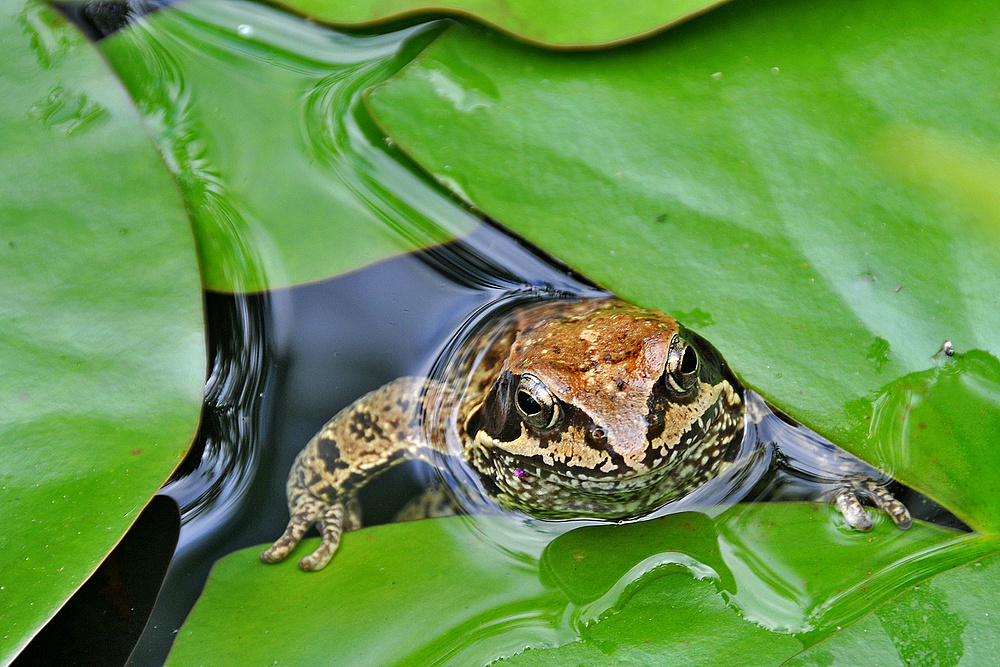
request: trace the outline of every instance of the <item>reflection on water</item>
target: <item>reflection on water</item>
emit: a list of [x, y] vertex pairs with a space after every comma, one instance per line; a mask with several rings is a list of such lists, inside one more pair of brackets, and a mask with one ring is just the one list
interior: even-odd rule
[[[432, 374], [488, 322], [515, 302], [564, 295], [594, 297], [605, 293], [489, 225], [479, 226], [460, 242], [370, 264], [403, 248], [422, 247], [471, 228], [477, 219], [412, 170], [402, 155], [383, 143], [361, 103], [362, 92], [403, 65], [435, 32], [433, 25], [370, 38], [342, 35], [262, 6], [230, 1], [165, 11], [109, 48], [181, 186], [195, 225], [207, 283], [242, 294], [207, 294], [212, 361], [202, 430], [191, 457], [165, 489], [184, 510], [180, 544], [156, 610], [132, 661], [137, 664], [162, 661], [215, 560], [235, 550], [272, 541], [287, 521], [283, 488], [292, 460], [308, 439], [342, 406], [395, 377]], [[492, 589], [465, 590], [472, 611], [443, 606], [418, 646], [392, 644], [392, 627], [384, 628], [386, 657], [425, 664], [484, 662], [525, 649], [591, 640], [629, 611], [632, 601], [656, 589], [681, 595], [679, 580], [704, 582], [736, 622], [781, 633], [798, 633], [806, 644], [857, 617], [917, 580], [969, 559], [984, 543], [981, 539], [921, 525], [904, 534], [882, 516], [869, 536], [850, 531], [832, 508], [802, 503], [732, 506], [739, 501], [826, 499], [837, 486], [828, 464], [841, 455], [824, 439], [772, 412], [751, 391], [745, 396], [753, 415], [734, 466], [685, 497], [631, 524], [493, 517], [446, 521], [444, 530], [461, 531], [469, 562], [489, 562]], [[996, 403], [996, 360], [970, 354], [963, 363], [894, 385], [879, 402], [871, 432], [896, 473], [911, 470], [916, 438], [935, 431], [933, 417], [912, 423], [928, 394], [976, 397], [947, 408], [971, 411], [978, 401]], [[386, 522], [435, 475], [416, 464], [383, 476], [364, 489], [362, 501], [369, 524]], [[482, 509], [480, 481], [463, 467], [445, 466], [460, 504]], [[304, 185], [293, 194], [270, 187], [275, 164]], [[320, 222], [345, 219], [370, 234], [355, 246], [342, 240], [343, 228]], [[910, 509], [961, 527], [941, 509], [908, 495]], [[251, 117], [270, 154], [240, 135], [242, 113]], [[952, 480], [976, 478], [968, 471], [950, 478], [942, 465], [943, 483], [927, 487], [936, 494]], [[688, 324], [710, 322], [725, 314], [692, 312]], [[136, 71], [122, 66], [122, 54], [136, 56]], [[356, 270], [332, 280], [319, 280], [348, 269]], [[954, 428], [943, 415], [939, 428]]]
[[200, 431], [190, 453], [163, 490], [177, 501], [181, 508], [185, 542], [197, 540], [201, 534], [216, 530], [231, 516], [233, 507], [245, 497], [260, 462], [264, 389], [274, 365], [273, 351], [268, 349], [267, 320], [265, 315], [273, 306], [265, 295], [234, 295], [231, 299], [215, 294], [207, 294], [208, 328], [212, 335], [209, 341], [209, 371]]
[[[279, 534], [288, 518], [283, 490], [293, 458], [307, 441], [338, 408], [397, 376], [427, 374], [442, 350], [466, 324], [512, 293], [599, 293], [590, 286], [523, 249], [518, 242], [485, 225], [463, 241], [392, 259], [333, 280], [254, 295], [208, 294], [210, 341], [213, 364], [199, 445], [205, 455], [190, 460], [166, 489], [186, 509], [181, 544], [151, 623], [133, 661], [137, 663], [160, 661], [198, 594], [213, 561], [237, 549], [269, 541]], [[389, 473], [363, 489], [362, 502], [368, 523], [386, 523], [433, 476], [428, 469], [410, 465]], [[484, 248], [503, 263], [483, 257]]]
[[160, 492], [176, 501], [181, 511], [181, 529], [177, 547], [153, 614], [131, 659], [131, 664], [143, 664], [163, 659], [176, 629], [196, 599], [212, 561], [232, 549], [233, 539], [239, 537], [252, 490], [267, 459], [264, 439], [270, 428], [267, 408], [273, 400], [276, 354], [272, 320], [283, 312], [281, 300], [261, 295], [222, 295], [206, 294], [209, 355], [209, 371], [199, 432], [187, 457]]
[[470, 230], [479, 220], [428, 183], [398, 152], [388, 146], [364, 109], [363, 91], [389, 78], [437, 34], [440, 25], [432, 23], [382, 35], [360, 36], [340, 33], [262, 5], [234, 0], [191, 2], [157, 12], [104, 40], [100, 45], [138, 105], [167, 163], [179, 181], [195, 229], [204, 280], [209, 289], [221, 291], [255, 291], [324, 279], [397, 253], [443, 241]]

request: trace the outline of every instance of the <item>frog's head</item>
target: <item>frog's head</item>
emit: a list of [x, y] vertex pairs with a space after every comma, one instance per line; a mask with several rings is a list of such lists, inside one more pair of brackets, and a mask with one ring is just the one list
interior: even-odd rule
[[[516, 335], [494, 385], [480, 406], [471, 413], [466, 428], [476, 447], [499, 467], [513, 468], [519, 479], [529, 470], [557, 483], [598, 492], [616, 492], [627, 479], [636, 490], [663, 478], [674, 466], [717, 463], [737, 449], [743, 432], [743, 404], [740, 386], [719, 353], [708, 342], [658, 311], [641, 309], [616, 299], [585, 302], [550, 304], [525, 311], [519, 318]], [[692, 462], [685, 454], [694, 451], [705, 460]], [[496, 476], [510, 478], [499, 469]]]

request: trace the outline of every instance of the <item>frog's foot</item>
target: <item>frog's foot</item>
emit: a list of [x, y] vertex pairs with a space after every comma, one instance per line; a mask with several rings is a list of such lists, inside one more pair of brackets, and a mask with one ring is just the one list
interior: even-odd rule
[[259, 556], [264, 563], [276, 563], [282, 560], [295, 548], [311, 525], [315, 522], [320, 531], [322, 538], [320, 546], [310, 555], [299, 560], [299, 567], [305, 571], [317, 571], [326, 566], [338, 548], [342, 533], [360, 528], [362, 524], [360, 504], [355, 495], [345, 500], [328, 503], [307, 493], [302, 493], [291, 501], [291, 517], [284, 533], [271, 547]]
[[888, 492], [884, 487], [872, 480], [864, 480], [851, 487], [840, 490], [837, 494], [835, 500], [835, 506], [842, 514], [849, 525], [858, 531], [867, 532], [872, 528], [872, 521], [860, 503], [859, 496], [871, 501], [877, 508], [887, 513], [899, 529], [908, 529], [912, 522], [911, 516], [905, 506]]
[[277, 563], [285, 558], [301, 540], [308, 529], [317, 518], [323, 506], [323, 501], [303, 491], [290, 501], [291, 517], [283, 534], [272, 546], [260, 555], [261, 560], [266, 563]]
[[304, 571], [317, 571], [323, 569], [329, 562], [339, 546], [345, 523], [350, 523], [354, 520], [348, 516], [348, 521], [345, 522], [345, 515], [349, 515], [345, 501], [336, 501], [323, 508], [316, 520], [317, 524], [320, 529], [322, 539], [319, 547], [310, 555], [299, 560], [299, 568]]

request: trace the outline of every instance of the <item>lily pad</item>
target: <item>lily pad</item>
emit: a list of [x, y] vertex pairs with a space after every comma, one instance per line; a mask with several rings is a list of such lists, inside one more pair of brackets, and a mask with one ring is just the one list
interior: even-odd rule
[[508, 0], [501, 2], [486, 0], [453, 0], [431, 5], [419, 0], [364, 0], [360, 2], [345, 2], [341, 0], [286, 0], [283, 4], [312, 17], [346, 28], [367, 27], [392, 21], [443, 15], [465, 17], [480, 21], [522, 40], [545, 47], [572, 48], [606, 47], [644, 38], [708, 11], [729, 0], [669, 0], [623, 3], [612, 0], [552, 0], [542, 3], [531, 0]]
[[382, 143], [382, 136], [367, 134], [367, 116], [356, 117], [361, 90], [390, 76], [436, 33], [433, 26], [371, 37], [347, 36], [257, 3], [225, 0], [188, 2], [154, 14], [100, 42], [104, 54], [131, 93], [180, 185], [193, 221], [205, 284], [210, 290], [251, 292], [325, 279], [395, 254], [443, 241], [472, 228], [478, 219], [436, 192], [425, 181], [372, 142]]
[[[487, 548], [460, 520], [410, 522], [360, 530], [346, 534], [333, 564], [313, 577], [298, 569], [295, 556], [273, 566], [260, 563], [261, 546], [233, 553], [215, 564], [204, 592], [179, 633], [167, 665], [201, 664], [208, 649], [218, 662], [229, 664], [351, 664], [363, 656], [366, 663], [383, 665], [404, 664], [433, 664], [437, 656], [448, 656], [457, 664], [487, 663], [496, 650], [516, 652], [524, 636], [511, 630], [545, 633], [551, 624], [545, 612], [557, 604], [559, 595], [545, 588], [529, 568], [518, 566], [502, 551]], [[301, 551], [316, 547], [316, 540], [304, 541]], [[489, 624], [497, 616], [506, 620], [498, 625]]]
[[[869, 535], [835, 528], [836, 511], [828, 506], [789, 503], [737, 507], [714, 520], [693, 511], [635, 524], [583, 527], [554, 538], [506, 519], [465, 517], [367, 528], [347, 534], [335, 559], [319, 574], [298, 571], [294, 557], [274, 566], [259, 563], [260, 547], [231, 554], [217, 563], [204, 592], [179, 634], [168, 665], [200, 664], [209, 650], [218, 661], [237, 664], [352, 664], [361, 656], [376, 664], [489, 664], [502, 657], [519, 664], [611, 664], [627, 659], [649, 664], [704, 658], [707, 651], [726, 664], [777, 664], [830, 635], [838, 624], [864, 616], [883, 602], [932, 575], [997, 551], [998, 539], [964, 535], [918, 523], [909, 531], [898, 531], [886, 520]], [[311, 539], [299, 548], [304, 554], [317, 543]]]
[[0, 662], [6, 665], [100, 564], [183, 457], [198, 425], [206, 367], [201, 288], [193, 238], [175, 185], [146, 134], [132, 104], [90, 43], [47, 5], [33, 1], [5, 3], [0, 11], [0, 46], [5, 55], [0, 70], [5, 92], [0, 103], [0, 201], [0, 282], [5, 288], [0, 343], [3, 381], [0, 392]]
[[[811, 3], [759, 2], [730, 4], [657, 38], [634, 46], [584, 57], [538, 51], [496, 35], [459, 26], [451, 28], [396, 77], [371, 92], [368, 106], [395, 143], [457, 195], [628, 300], [665, 310], [686, 321], [718, 346], [739, 376], [792, 416], [950, 506], [980, 528], [991, 529], [1000, 522], [1000, 498], [976, 499], [972, 488], [952, 479], [921, 479], [919, 470], [884, 454], [896, 445], [870, 436], [870, 425], [885, 387], [938, 365], [933, 355], [950, 339], [959, 352], [1000, 353], [1000, 255], [995, 201], [1000, 170], [978, 170], [978, 164], [995, 165], [1000, 131], [993, 64], [1000, 58], [1000, 7], [986, 0], [958, 5], [941, 0], [905, 8], [885, 0]], [[945, 466], [965, 445], [936, 420], [913, 445]], [[1000, 484], [1000, 460], [993, 447], [974, 474], [989, 488]], [[1000, 440], [995, 401], [976, 425], [983, 442]]]
[[1000, 648], [1000, 615], [996, 610], [996, 592], [1000, 587], [1000, 553], [992, 555], [939, 575], [897, 597], [857, 623], [846, 628], [787, 663], [791, 667], [811, 665], [854, 665], [863, 657], [865, 663], [883, 665], [925, 665], [992, 664]]
[[1000, 431], [1000, 362], [994, 356], [975, 350], [950, 358], [942, 353], [940, 366], [905, 376], [887, 386], [876, 401], [868, 442], [881, 460], [890, 462], [890, 468], [904, 473], [915, 489], [934, 494], [944, 505], [952, 508], [967, 523], [992, 532], [1000, 532], [1000, 515], [997, 511], [996, 480], [992, 474], [983, 474], [984, 462], [992, 461], [997, 449], [997, 435]]

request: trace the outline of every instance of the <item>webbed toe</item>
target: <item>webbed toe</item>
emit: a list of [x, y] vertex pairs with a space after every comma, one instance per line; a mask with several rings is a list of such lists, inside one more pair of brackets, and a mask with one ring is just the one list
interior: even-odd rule
[[344, 526], [347, 507], [344, 501], [337, 501], [325, 506], [315, 520], [320, 529], [322, 540], [318, 548], [311, 554], [298, 561], [300, 569], [307, 572], [319, 571], [327, 565], [339, 547]]
[[910, 514], [906, 507], [898, 500], [885, 488], [873, 482], [869, 482], [869, 494], [872, 500], [877, 507], [888, 514], [898, 528], [903, 529], [908, 529], [912, 524], [912, 519]]

